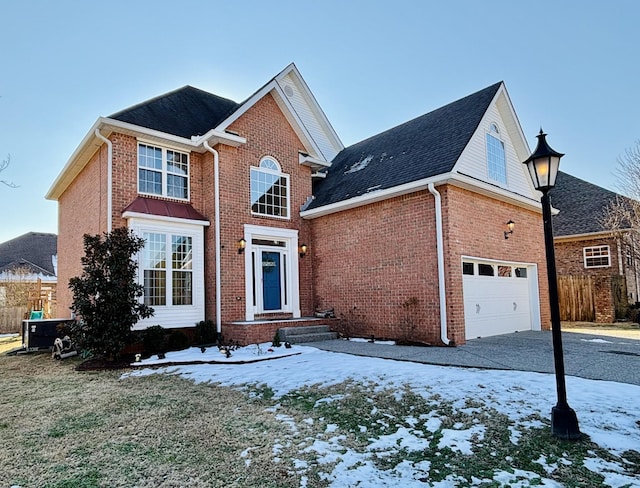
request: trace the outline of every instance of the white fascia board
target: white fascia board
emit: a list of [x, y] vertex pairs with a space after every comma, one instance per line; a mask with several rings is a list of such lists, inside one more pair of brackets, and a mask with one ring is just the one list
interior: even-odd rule
[[313, 209], [301, 212], [300, 216], [305, 219], [312, 219], [346, 210], [355, 208], [399, 196], [427, 189], [430, 183], [437, 184], [441, 184], [444, 175], [434, 177], [420, 180], [401, 185], [388, 189], [376, 190], [369, 193], [338, 202]]
[[95, 130], [101, 127], [103, 118], [99, 118], [94, 124], [71, 155], [63, 169], [56, 178], [45, 196], [46, 199], [57, 201], [67, 187], [83, 169], [86, 163], [95, 152], [101, 146], [102, 142], [99, 142], [95, 135]]
[[471, 177], [457, 173], [450, 173], [451, 178], [445, 182], [489, 197], [495, 199], [541, 213], [542, 210], [540, 201], [529, 198]]
[[122, 214], [122, 217], [127, 220], [131, 219], [148, 220], [161, 222], [166, 224], [171, 223], [206, 227], [210, 226], [210, 222], [208, 221], [186, 219], [150, 214], [135, 212], [127, 211]]
[[313, 157], [307, 154], [299, 153], [299, 164], [302, 165], [307, 166], [313, 169], [317, 170], [331, 167], [332, 163], [318, 158]]
[[[602, 232], [587, 233], [570, 235], [554, 237], [554, 242], [560, 243], [564, 242], [577, 241], [591, 240], [596, 239], [608, 239], [614, 237], [612, 231], [600, 231]], [[625, 230], [621, 230], [620, 232], [628, 232]]]
[[192, 139], [200, 149], [205, 140], [212, 146], [220, 143], [226, 145], [233, 147], [238, 147], [246, 143], [246, 138], [226, 132], [218, 130], [214, 128], [207, 132], [205, 135], [197, 137], [192, 137]]
[[432, 183], [436, 186], [449, 184], [502, 201], [540, 213], [542, 210], [539, 202], [505, 190], [456, 173], [446, 173], [437, 176], [419, 180], [387, 189], [378, 190], [343, 201], [301, 212], [300, 216], [305, 219], [313, 219], [326, 215], [362, 206], [411, 193], [428, 189], [428, 185]]
[[105, 117], [100, 117], [85, 136], [69, 159], [65, 166], [56, 179], [45, 196], [48, 200], [58, 200], [61, 195], [82, 170], [89, 160], [103, 143], [95, 135], [96, 128], [103, 132], [103, 136], [107, 137], [113, 132], [119, 132], [163, 145], [169, 144], [177, 149], [188, 151], [204, 152], [205, 148], [202, 145], [204, 141], [213, 139], [217, 143], [222, 143], [236, 147], [246, 142], [246, 139], [235, 135], [217, 131], [213, 129], [204, 136], [193, 139], [189, 139], [164, 132]]

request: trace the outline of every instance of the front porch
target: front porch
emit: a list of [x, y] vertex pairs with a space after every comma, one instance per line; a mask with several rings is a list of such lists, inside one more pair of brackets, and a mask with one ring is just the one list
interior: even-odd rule
[[331, 330], [335, 330], [339, 319], [331, 318], [302, 317], [286, 319], [281, 318], [268, 320], [264, 319], [260, 319], [251, 321], [222, 322], [222, 334], [225, 341], [233, 341], [243, 345], [268, 342], [272, 341], [275, 335], [276, 331], [282, 328], [292, 328], [316, 326], [326, 326]]

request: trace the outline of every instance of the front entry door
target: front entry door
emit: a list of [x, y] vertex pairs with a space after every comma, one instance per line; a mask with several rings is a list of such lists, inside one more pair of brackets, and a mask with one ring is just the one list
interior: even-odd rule
[[281, 268], [281, 252], [262, 251], [261, 254], [263, 293], [263, 307], [265, 311], [282, 310], [282, 291]]

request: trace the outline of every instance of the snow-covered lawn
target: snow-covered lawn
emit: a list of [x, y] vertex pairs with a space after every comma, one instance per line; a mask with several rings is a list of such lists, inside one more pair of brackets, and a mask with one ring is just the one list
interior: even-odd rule
[[[339, 354], [302, 346], [272, 348], [266, 344], [239, 349], [228, 360], [214, 348], [203, 352], [195, 348], [167, 355], [166, 361], [185, 363], [192, 361], [216, 361], [216, 364], [188, 364], [159, 367], [157, 357], [143, 361], [140, 368], [122, 377], [162, 374], [178, 375], [196, 382], [207, 382], [244, 390], [254, 397], [266, 399], [265, 408], [283, 423], [283, 434], [272, 447], [275, 462], [281, 462], [281, 450], [294, 448], [298, 454], [292, 462], [305, 487], [312, 472], [333, 486], [377, 487], [390, 485], [447, 487], [462, 486], [564, 486], [554, 474], [579, 461], [587, 479], [590, 471], [604, 476], [604, 484], [579, 484], [575, 486], [639, 487], [640, 478], [640, 386], [567, 377], [568, 401], [578, 416], [581, 431], [595, 444], [563, 442], [549, 438], [546, 446], [531, 446], [532, 442], [549, 430], [548, 421], [551, 407], [555, 404], [555, 377], [549, 374], [453, 368]], [[307, 414], [298, 419], [284, 413], [286, 405], [308, 406]], [[495, 456], [491, 469], [484, 464], [473, 467], [474, 459]], [[522, 469], [522, 459], [527, 457], [525, 450], [531, 450], [531, 469]], [[470, 471], [478, 473], [470, 479], [458, 471], [466, 463]], [[585, 447], [583, 455], [572, 455], [577, 443]], [[348, 403], [351, 396], [366, 398], [361, 403]], [[251, 463], [251, 445], [242, 455]], [[497, 440], [501, 428], [506, 434]]]

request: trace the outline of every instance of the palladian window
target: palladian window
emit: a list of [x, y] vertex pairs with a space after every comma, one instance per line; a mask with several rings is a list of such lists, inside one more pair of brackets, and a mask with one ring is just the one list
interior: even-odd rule
[[251, 167], [250, 179], [251, 209], [252, 213], [256, 215], [260, 215], [284, 218], [289, 218], [289, 175], [282, 173], [280, 166], [273, 158], [266, 157], [261, 160], [259, 167]]

